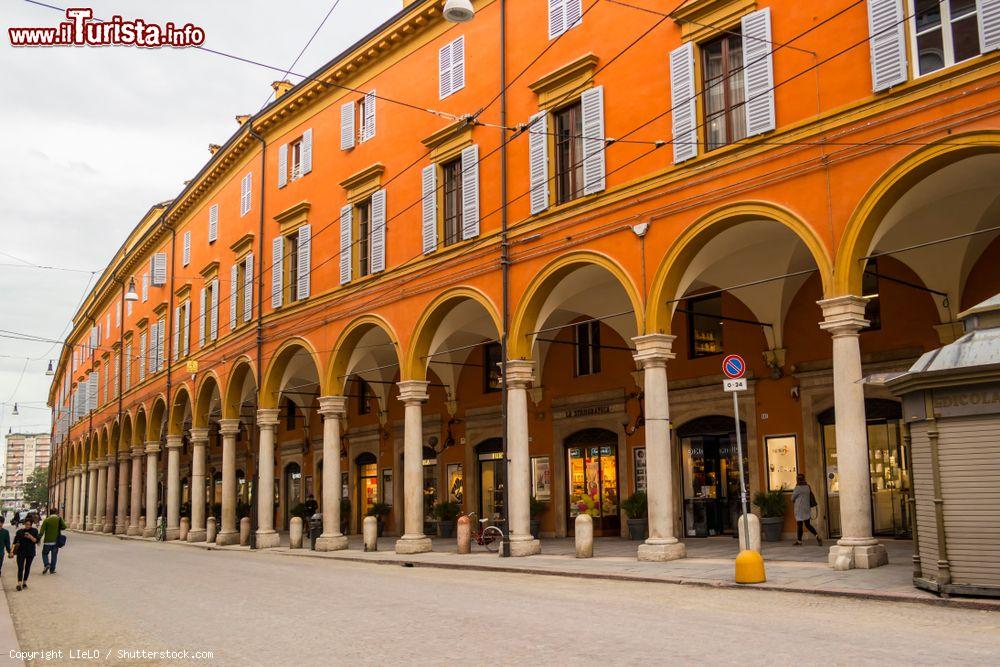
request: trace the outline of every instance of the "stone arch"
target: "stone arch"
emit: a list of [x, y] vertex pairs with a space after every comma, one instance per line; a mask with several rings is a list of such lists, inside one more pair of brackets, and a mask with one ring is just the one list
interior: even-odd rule
[[123, 415], [118, 449], [119, 453], [126, 452], [131, 449], [133, 436], [133, 428], [132, 417], [129, 412], [125, 412]]
[[165, 433], [164, 427], [167, 423], [168, 417], [168, 412], [166, 400], [163, 395], [157, 395], [152, 402], [147, 419], [146, 436], [146, 442], [160, 442], [162, 437]]
[[182, 435], [185, 429], [185, 423], [192, 419], [193, 407], [189, 389], [186, 383], [182, 383], [175, 390], [169, 413], [168, 434], [173, 435]]
[[96, 454], [96, 460], [102, 460], [106, 458], [109, 450], [110, 442], [110, 430], [107, 424], [101, 428]]
[[148, 421], [146, 407], [140, 404], [136, 409], [136, 414], [133, 422], [132, 435], [132, 442], [130, 443], [132, 447], [144, 447]]
[[105, 454], [109, 456], [115, 455], [116, 456], [120, 448], [121, 430], [121, 424], [119, 420], [115, 419], [111, 427], [111, 437], [109, 441], [108, 449]]
[[[367, 314], [354, 319], [341, 333], [335, 345], [326, 376], [326, 394], [341, 395], [347, 393], [347, 385], [351, 375], [360, 369], [381, 367], [399, 363], [403, 355], [396, 332], [388, 321], [378, 315]], [[385, 393], [375, 389], [385, 408]]]
[[[306, 338], [296, 337], [285, 341], [275, 352], [265, 373], [261, 389], [258, 408], [277, 408], [283, 391], [291, 386], [306, 388], [315, 384], [317, 394], [321, 393], [322, 366], [314, 347]], [[293, 380], [299, 384], [288, 385]], [[294, 403], [302, 404], [296, 399]]]
[[192, 426], [196, 428], [207, 428], [214, 414], [217, 419], [221, 417], [222, 407], [221, 390], [217, 374], [213, 371], [208, 371], [197, 386], [192, 412]]
[[257, 373], [253, 363], [248, 357], [242, 356], [236, 360], [226, 382], [222, 413], [224, 419], [239, 419], [241, 415], [241, 410], [244, 403], [252, 396], [254, 409], [256, 411], [257, 395]]

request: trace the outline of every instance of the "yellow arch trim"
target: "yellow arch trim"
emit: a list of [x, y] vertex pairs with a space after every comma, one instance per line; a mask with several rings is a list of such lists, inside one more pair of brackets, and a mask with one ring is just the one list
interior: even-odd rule
[[575, 269], [585, 265], [595, 265], [603, 268], [613, 275], [625, 291], [635, 314], [637, 331], [641, 331], [644, 317], [644, 305], [639, 291], [624, 268], [609, 256], [593, 251], [572, 251], [553, 260], [532, 280], [519, 303], [512, 319], [508, 342], [508, 357], [512, 359], [530, 359], [533, 340], [528, 334], [536, 329], [538, 314], [552, 287]]
[[834, 270], [835, 279], [832, 296], [860, 294], [863, 270], [861, 258], [867, 255], [869, 246], [884, 217], [903, 194], [929, 175], [962, 159], [978, 155], [1000, 152], [1000, 130], [988, 130], [948, 136], [925, 147], [920, 147], [880, 177], [868, 191], [853, 212], [839, 244]]
[[225, 392], [221, 394], [223, 397], [223, 418], [228, 419], [238, 419], [240, 416], [239, 396], [234, 396], [233, 393], [236, 389], [236, 380], [244, 371], [252, 376], [255, 386], [259, 386], [259, 376], [256, 368], [252, 360], [247, 355], [242, 355], [236, 359], [226, 380]]
[[151, 402], [149, 411], [146, 416], [146, 442], [159, 442], [159, 432], [160, 424], [155, 425], [156, 430], [154, 433], [154, 421], [159, 410], [161, 413], [161, 419], [169, 419], [169, 408], [164, 394], [158, 394]]
[[332, 352], [332, 360], [328, 367], [326, 387], [323, 395], [342, 395], [346, 389], [346, 378], [340, 377], [346, 373], [347, 365], [356, 343], [370, 328], [375, 327], [382, 329], [395, 347], [398, 361], [402, 352], [398, 337], [392, 325], [383, 317], [373, 314], [367, 314], [358, 317], [351, 321], [339, 336]]
[[720, 233], [745, 221], [767, 219], [780, 223], [789, 229], [806, 245], [818, 269], [825, 294], [831, 285], [832, 265], [827, 247], [813, 228], [789, 210], [768, 202], [751, 201], [731, 204], [709, 212], [683, 231], [671, 245], [654, 275], [649, 300], [645, 333], [670, 333], [672, 308], [666, 301], [676, 298], [681, 279], [692, 261], [705, 245]]
[[208, 419], [207, 408], [209, 404], [205, 396], [206, 388], [211, 382], [219, 394], [221, 403], [222, 393], [222, 388], [215, 370], [209, 370], [204, 375], [201, 380], [197, 383], [195, 397], [193, 404], [192, 415], [192, 425], [196, 428], [206, 428], [208, 425]]
[[[184, 409], [185, 402], [191, 406], [193, 418], [194, 410], [190, 389], [187, 383], [180, 383], [175, 390], [170, 407], [168, 426], [168, 434], [173, 435], [183, 435], [183, 425]], [[185, 399], [183, 403], [181, 399]]]
[[318, 383], [322, 383], [323, 369], [319, 356], [314, 345], [307, 339], [303, 337], [293, 337], [283, 342], [281, 346], [275, 351], [266, 370], [258, 401], [258, 408], [276, 408], [281, 376], [288, 362], [298, 349], [306, 351], [311, 358], [316, 370]]

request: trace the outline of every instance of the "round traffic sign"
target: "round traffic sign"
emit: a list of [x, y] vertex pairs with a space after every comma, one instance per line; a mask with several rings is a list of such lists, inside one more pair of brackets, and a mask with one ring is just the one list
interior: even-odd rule
[[740, 355], [734, 354], [725, 357], [722, 366], [724, 374], [731, 379], [735, 379], [742, 378], [746, 370], [746, 364], [744, 360]]

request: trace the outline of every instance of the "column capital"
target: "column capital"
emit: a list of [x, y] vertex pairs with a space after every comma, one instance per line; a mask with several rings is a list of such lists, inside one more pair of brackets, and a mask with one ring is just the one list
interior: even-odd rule
[[344, 396], [326, 396], [317, 398], [320, 406], [318, 412], [326, 418], [339, 418], [346, 415], [348, 397]]
[[107, 458], [107, 463], [108, 465], [112, 465], [116, 462], [118, 458], [116, 454], [109, 454]]
[[275, 427], [278, 425], [279, 421], [280, 410], [276, 408], [268, 408], [266, 409], [258, 409], [256, 417], [257, 425], [262, 428], [267, 427]]
[[408, 405], [413, 404], [422, 404], [428, 400], [428, 387], [430, 383], [428, 381], [408, 380], [399, 382], [397, 384], [399, 391], [399, 400]]
[[[526, 389], [535, 381], [534, 372], [534, 360], [512, 359], [506, 362], [506, 376], [505, 380], [508, 388], [522, 389]], [[503, 371], [503, 364], [501, 368]]]
[[106, 469], [108, 466], [108, 461], [102, 458], [97, 460], [93, 465], [98, 470], [102, 469]]
[[190, 438], [193, 445], [206, 444], [209, 438], [209, 428], [190, 428]]
[[868, 326], [870, 322], [864, 318], [865, 310], [868, 301], [862, 297], [851, 295], [846, 295], [823, 300], [817, 302], [823, 311], [824, 319], [819, 325], [821, 329], [828, 331], [835, 337], [844, 336], [857, 336], [860, 330]]
[[183, 445], [183, 435], [175, 435], [171, 434], [166, 436], [166, 445], [165, 445], [167, 449], [180, 449]]
[[131, 458], [141, 458], [145, 452], [144, 446], [141, 442], [132, 446], [131, 451]]
[[132, 457], [134, 453], [130, 450], [125, 450], [118, 453], [118, 461], [120, 462], [125, 461], [129, 461]]
[[224, 436], [235, 436], [240, 432], [241, 423], [240, 419], [223, 419], [219, 421], [220, 427], [220, 433]]
[[155, 441], [152, 441], [145, 443], [145, 452], [148, 454], [155, 454], [160, 451], [159, 442]]
[[676, 355], [672, 351], [672, 346], [676, 336], [665, 334], [650, 334], [631, 338], [636, 348], [633, 358], [642, 368], [666, 365], [667, 361], [674, 359]]

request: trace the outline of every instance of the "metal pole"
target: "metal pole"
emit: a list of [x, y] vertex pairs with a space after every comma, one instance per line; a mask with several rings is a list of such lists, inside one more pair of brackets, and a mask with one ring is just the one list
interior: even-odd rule
[[[508, 134], [505, 128], [501, 136], [501, 260], [502, 282], [502, 329], [500, 339], [502, 360], [501, 389], [502, 443], [505, 475], [503, 482], [503, 538], [500, 550], [500, 557], [510, 557], [509, 485], [510, 467], [508, 446], [509, 426], [508, 399], [509, 395], [507, 366], [509, 349], [508, 340], [510, 311], [509, 286], [509, 269], [510, 265], [508, 232], [507, 191], [507, 152]], [[506, 73], [506, 0], [501, 0], [500, 9], [500, 106], [501, 125], [506, 127], [507, 118]]]
[[738, 391], [733, 391], [734, 418], [735, 422], [736, 436], [738, 455], [737, 463], [739, 472], [743, 527], [744, 527], [744, 538], [746, 550], [750, 550], [750, 541], [748, 519], [748, 510], [747, 497], [743, 466], [742, 445], [740, 422], [738, 408]]

